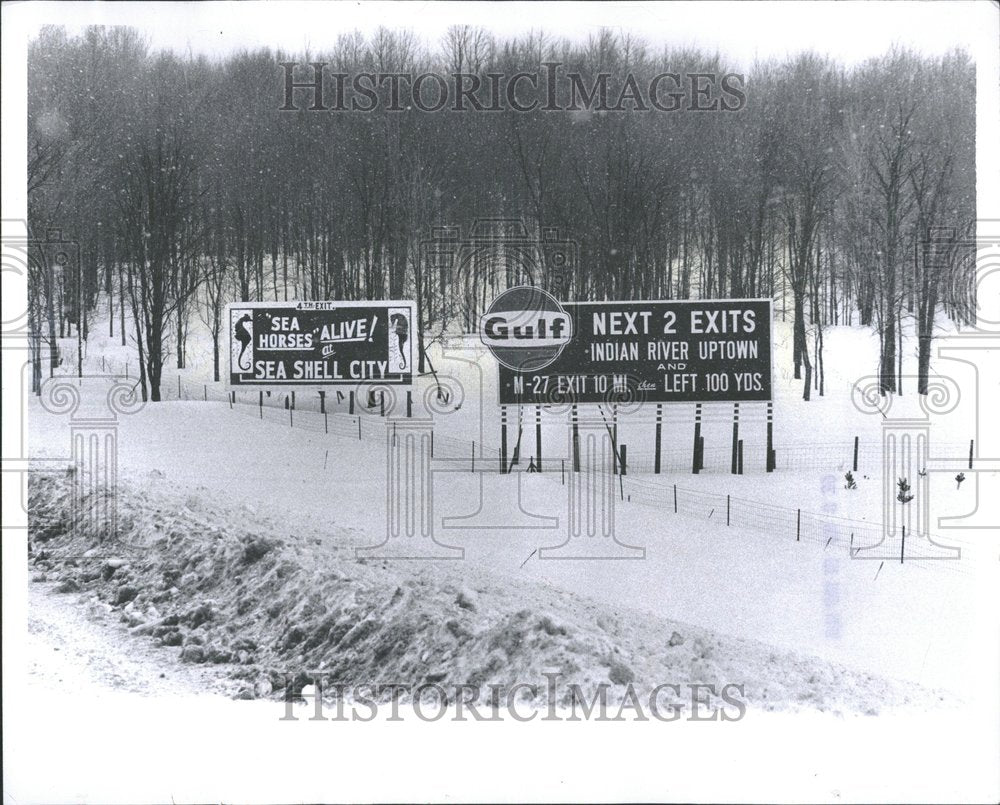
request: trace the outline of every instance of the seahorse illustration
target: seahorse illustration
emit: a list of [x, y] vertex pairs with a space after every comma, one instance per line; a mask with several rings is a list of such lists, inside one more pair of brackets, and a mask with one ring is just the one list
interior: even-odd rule
[[397, 338], [399, 351], [401, 359], [400, 369], [404, 371], [407, 367], [405, 353], [403, 348], [408, 336], [408, 318], [402, 314], [397, 313], [390, 316], [390, 320], [392, 324], [393, 331]]
[[245, 314], [234, 324], [234, 336], [241, 345], [241, 348], [237, 360], [238, 367], [243, 371], [250, 371], [251, 365], [244, 366], [242, 362], [244, 354], [252, 341], [252, 336], [251, 332], [245, 325], [252, 325], [253, 320], [250, 314]]

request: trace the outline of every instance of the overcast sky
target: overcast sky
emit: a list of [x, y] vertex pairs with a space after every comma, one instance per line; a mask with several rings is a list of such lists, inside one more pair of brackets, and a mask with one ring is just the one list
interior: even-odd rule
[[692, 2], [660, 3], [404, 2], [134, 3], [32, 3], [33, 28], [46, 22], [76, 27], [91, 24], [127, 24], [143, 29], [153, 47], [220, 56], [247, 47], [267, 46], [297, 53], [308, 47], [314, 52], [330, 47], [339, 34], [357, 29], [368, 34], [380, 25], [412, 29], [429, 43], [436, 43], [449, 25], [463, 23], [484, 26], [500, 35], [515, 35], [537, 27], [579, 41], [603, 26], [637, 32], [651, 44], [697, 44], [720, 51], [734, 66], [745, 67], [757, 57], [781, 56], [809, 49], [828, 53], [849, 64], [883, 52], [896, 43], [929, 53], [940, 53], [960, 45], [974, 54], [980, 47], [997, 47], [996, 3], [943, 1], [866, 2], [851, 0], [838, 2]]

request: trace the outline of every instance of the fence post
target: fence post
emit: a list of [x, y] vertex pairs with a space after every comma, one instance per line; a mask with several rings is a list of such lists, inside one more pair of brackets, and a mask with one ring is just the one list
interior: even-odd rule
[[177, 378], [178, 396], [178, 400], [182, 399], [181, 398], [181, 378], [179, 374], [178, 374]]
[[290, 410], [294, 410], [295, 406], [295, 394], [296, 394], [295, 390], [292, 390], [291, 393], [290, 406]]
[[661, 445], [662, 423], [662, 404], [658, 403], [656, 407], [655, 449], [654, 468], [654, 474], [660, 474], [661, 468]]
[[232, 410], [235, 402], [235, 391], [232, 391], [228, 396], [229, 404]]
[[677, 495], [677, 486], [675, 483], [673, 486], [673, 493], [674, 513], [676, 514], [678, 510]]
[[203, 398], [206, 403], [207, 401], [207, 384], [203, 384]]
[[294, 427], [293, 422], [293, 415], [294, 409], [293, 407], [289, 407], [289, 413], [290, 427]]
[[360, 414], [358, 417], [358, 434], [359, 442], [362, 438], [362, 420]]
[[800, 541], [801, 525], [801, 509], [797, 509], [797, 530], [796, 541]]
[[697, 402], [695, 411], [694, 445], [693, 449], [692, 474], [698, 474], [700, 470], [699, 454], [701, 446], [701, 418], [702, 406]]
[[727, 505], [726, 509], [727, 525], [728, 527], [730, 524], [730, 496], [731, 495], [727, 494]]
[[349, 414], [354, 416], [355, 410], [355, 393], [353, 390], [349, 392]]
[[322, 390], [318, 392], [320, 399], [320, 412], [326, 414], [325, 401], [325, 396], [326, 392]]
[[744, 474], [743, 464], [744, 450], [744, 443], [741, 438], [738, 443], [738, 465], [737, 467], [739, 476], [740, 475]]
[[852, 472], [858, 472], [858, 463], [859, 441], [859, 437], [855, 435], [854, 442]]
[[902, 527], [902, 533], [901, 550], [900, 559], [901, 565], [904, 561], [905, 545], [906, 527], [904, 524]]
[[259, 409], [260, 419], [264, 418], [262, 412], [263, 410], [263, 389], [259, 393]]
[[328, 433], [328, 415], [326, 411], [323, 411], [324, 419], [324, 431], [327, 435]]

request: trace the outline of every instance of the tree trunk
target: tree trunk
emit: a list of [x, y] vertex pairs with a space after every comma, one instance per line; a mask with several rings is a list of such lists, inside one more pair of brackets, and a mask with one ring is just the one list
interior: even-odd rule
[[896, 388], [896, 319], [894, 311], [890, 310], [885, 313], [885, 324], [882, 343], [880, 371], [880, 392], [885, 393], [894, 393]]
[[803, 360], [808, 361], [808, 357], [804, 355], [806, 351], [806, 337], [804, 319], [804, 289], [798, 289], [793, 286], [794, 313], [793, 336], [794, 379], [801, 379], [801, 367]]
[[805, 369], [803, 388], [803, 395], [802, 399], [805, 401], [810, 401], [812, 375], [812, 366], [808, 354], [808, 349], [805, 345], [802, 352], [802, 358]]
[[220, 350], [219, 339], [221, 327], [217, 324], [213, 328], [213, 374], [215, 383], [220, 381]]

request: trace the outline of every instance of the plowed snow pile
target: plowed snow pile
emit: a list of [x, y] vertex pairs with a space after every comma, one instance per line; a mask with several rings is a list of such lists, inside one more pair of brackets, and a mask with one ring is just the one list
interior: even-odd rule
[[[690, 685], [703, 682], [699, 696], [707, 706], [733, 709], [717, 698], [726, 684], [743, 685], [743, 698], [751, 707], [776, 708], [799, 707], [871, 713], [908, 704], [931, 705], [942, 697], [925, 689], [895, 683], [750, 641], [720, 637], [709, 631], [631, 611], [623, 615], [595, 602], [539, 584], [503, 585], [468, 563], [363, 560], [332, 527], [324, 537], [287, 533], [245, 510], [221, 508], [159, 480], [118, 488], [119, 535], [113, 542], [82, 524], [74, 528], [68, 476], [37, 474], [31, 478], [29, 501], [30, 531], [29, 555], [37, 580], [57, 581], [59, 591], [89, 593], [92, 606], [119, 614], [138, 640], [155, 640], [183, 662], [225, 664], [233, 681], [232, 693], [243, 698], [296, 694], [319, 671], [344, 686], [391, 684], [412, 688], [432, 682], [451, 692], [463, 684], [504, 690], [516, 685], [537, 685], [536, 704], [547, 705], [546, 673], [558, 672], [560, 705], [575, 684], [590, 699], [606, 684], [609, 702], [620, 702], [629, 690], [643, 698], [660, 685], [677, 685], [658, 694], [659, 704], [691, 708]], [[97, 499], [86, 501], [82, 509], [102, 503]]]

